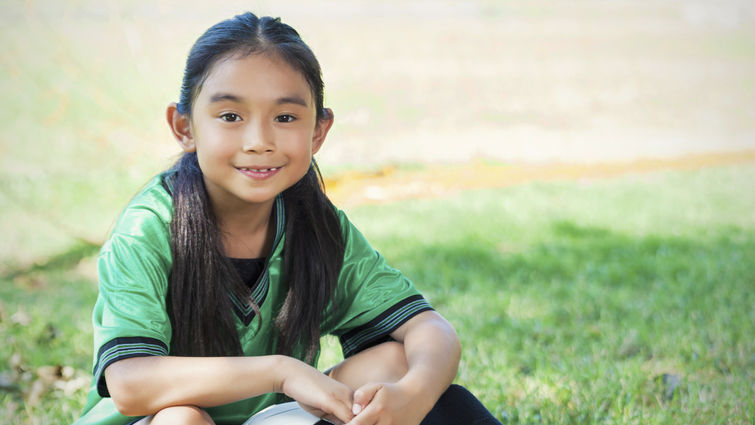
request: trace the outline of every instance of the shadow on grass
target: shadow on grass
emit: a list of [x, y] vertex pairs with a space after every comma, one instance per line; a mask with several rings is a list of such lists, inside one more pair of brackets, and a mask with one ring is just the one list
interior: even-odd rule
[[[672, 401], [668, 388], [654, 384], [660, 376], [685, 376], [675, 389], [683, 394], [684, 403], [699, 403], [701, 391], [716, 392], [706, 409], [718, 403], [730, 405], [748, 391], [747, 379], [753, 366], [753, 344], [751, 324], [755, 321], [753, 287], [755, 280], [755, 233], [738, 229], [719, 229], [695, 236], [632, 236], [563, 220], [552, 224], [544, 239], [513, 253], [475, 237], [445, 245], [418, 247], [400, 258], [401, 267], [429, 297], [437, 309], [454, 323], [466, 348], [470, 382], [494, 400], [487, 400], [516, 423], [532, 421], [527, 410], [541, 414], [544, 423], [574, 423], [617, 419], [624, 414], [617, 404], [628, 403], [636, 409], [661, 408]], [[519, 384], [527, 389], [514, 390]]]
[[11, 267], [0, 274], [0, 280], [12, 280], [16, 278], [37, 273], [69, 269], [77, 266], [81, 260], [96, 254], [100, 250], [100, 245], [87, 241], [79, 240], [67, 249], [59, 253], [48, 258], [39, 260], [30, 265], [22, 267]]
[[543, 288], [554, 288], [557, 292], [559, 286], [573, 286], [577, 282], [606, 291], [619, 289], [644, 291], [657, 286], [675, 286], [698, 293], [717, 288], [722, 281], [728, 286], [755, 278], [755, 273], [750, 266], [755, 258], [755, 234], [733, 228], [694, 238], [679, 236], [652, 236], [633, 237], [602, 228], [578, 225], [571, 222], [563, 221], [552, 224], [550, 235], [542, 241], [517, 252], [504, 252], [500, 248], [472, 237], [451, 243], [420, 247], [402, 255], [400, 262], [404, 270], [437, 294], [474, 291], [505, 290], [525, 286]]

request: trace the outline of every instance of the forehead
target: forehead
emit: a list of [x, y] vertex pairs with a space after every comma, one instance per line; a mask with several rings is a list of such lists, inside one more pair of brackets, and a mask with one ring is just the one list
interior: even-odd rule
[[214, 95], [218, 93], [228, 93], [252, 101], [263, 101], [295, 96], [303, 98], [309, 107], [313, 107], [313, 96], [309, 85], [303, 75], [282, 59], [275, 55], [261, 53], [241, 56], [237, 54], [222, 58], [211, 67], [196, 98], [197, 103], [206, 102]]

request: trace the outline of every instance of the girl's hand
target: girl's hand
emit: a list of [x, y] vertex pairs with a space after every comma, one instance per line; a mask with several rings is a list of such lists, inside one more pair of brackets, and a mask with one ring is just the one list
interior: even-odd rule
[[394, 384], [384, 383], [372, 383], [363, 386], [355, 391], [353, 412], [357, 416], [347, 425], [418, 425], [432, 408], [432, 400], [428, 401], [422, 395], [409, 391], [399, 383]]
[[331, 378], [307, 364], [292, 358], [286, 358], [281, 368], [283, 375], [277, 390], [285, 394], [298, 402], [302, 408], [316, 416], [330, 420], [337, 423], [346, 423], [353, 418], [352, 408], [353, 402], [351, 390], [345, 385]]

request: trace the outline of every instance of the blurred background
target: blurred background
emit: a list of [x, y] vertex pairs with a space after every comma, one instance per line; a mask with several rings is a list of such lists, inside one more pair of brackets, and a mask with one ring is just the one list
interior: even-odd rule
[[221, 1], [11, 1], [1, 5], [0, 86], [4, 102], [0, 112], [0, 212], [3, 224], [2, 262], [28, 262], [66, 246], [72, 237], [101, 242], [123, 203], [152, 175], [171, 164], [178, 151], [164, 121], [164, 106], [177, 98], [185, 59], [192, 42], [210, 25], [245, 10], [282, 17], [301, 33], [321, 61], [326, 87], [326, 102], [336, 112], [336, 124], [318, 160], [328, 176], [346, 169], [375, 169], [386, 165], [455, 164], [483, 159], [505, 163], [595, 163], [713, 153], [753, 151], [755, 142], [755, 4], [746, 0], [700, 1], [694, 0], [484, 1]]
[[[277, 16], [297, 29], [322, 62], [327, 105], [335, 111], [336, 123], [318, 159], [336, 203], [346, 207], [375, 244], [420, 282], [450, 282], [428, 292], [463, 331], [472, 361], [463, 365], [459, 380], [474, 388], [506, 423], [603, 423], [609, 416], [618, 423], [642, 423], [643, 412], [664, 423], [679, 412], [647, 410], [669, 403], [677, 386], [689, 385], [681, 409], [696, 411], [678, 423], [744, 423], [753, 415], [753, 287], [755, 143], [755, 3], [750, 0], [553, 0], [406, 0], [234, 1], [162, 0], [98, 1], [8, 0], [0, 4], [0, 295], [0, 333], [7, 342], [0, 350], [0, 423], [55, 423], [75, 417], [82, 406], [91, 364], [91, 306], [96, 294], [95, 254], [127, 200], [155, 174], [173, 164], [179, 152], [164, 120], [165, 105], [177, 99], [186, 55], [195, 39], [210, 25], [244, 11]], [[641, 174], [649, 170], [694, 169], [738, 163], [740, 168], [716, 168], [706, 174]], [[441, 198], [467, 189], [500, 187], [535, 181], [529, 187]], [[730, 286], [711, 302], [703, 289]], [[430, 195], [442, 199], [439, 204], [408, 201]], [[600, 184], [592, 177], [635, 176]], [[662, 287], [664, 296], [657, 296], [645, 284]], [[555, 366], [540, 377], [537, 371], [547, 363]], [[710, 311], [689, 313], [698, 302]], [[613, 369], [618, 364], [629, 364], [631, 373]], [[710, 402], [721, 409], [705, 417]], [[627, 414], [623, 406], [634, 403], [638, 409]], [[552, 352], [545, 348], [554, 339], [560, 343]], [[358, 208], [394, 200], [401, 203]], [[563, 354], [569, 368], [555, 361]], [[626, 323], [644, 324], [627, 331]]]

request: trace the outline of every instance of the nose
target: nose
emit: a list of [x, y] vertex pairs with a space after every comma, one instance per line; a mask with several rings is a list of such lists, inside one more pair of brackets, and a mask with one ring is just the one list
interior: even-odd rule
[[275, 149], [275, 145], [274, 140], [270, 126], [268, 126], [258, 120], [249, 124], [246, 128], [243, 135], [243, 151], [256, 153], [273, 152]]

